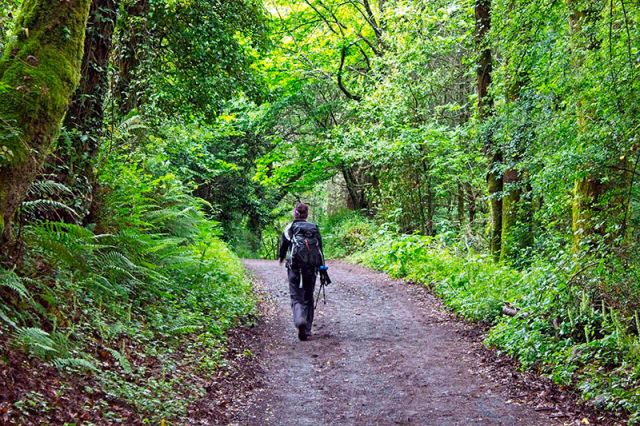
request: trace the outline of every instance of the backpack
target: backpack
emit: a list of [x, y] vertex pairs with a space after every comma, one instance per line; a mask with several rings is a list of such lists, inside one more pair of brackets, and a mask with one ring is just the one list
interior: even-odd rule
[[324, 260], [320, 245], [320, 234], [317, 225], [309, 222], [293, 222], [289, 230], [289, 235], [291, 236], [290, 263], [292, 268], [316, 268], [324, 264]]

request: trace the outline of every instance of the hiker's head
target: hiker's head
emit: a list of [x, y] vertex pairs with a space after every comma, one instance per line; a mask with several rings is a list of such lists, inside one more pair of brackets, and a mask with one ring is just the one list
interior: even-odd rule
[[307, 219], [309, 209], [307, 205], [303, 203], [298, 203], [293, 211], [294, 219], [299, 220], [303, 220]]

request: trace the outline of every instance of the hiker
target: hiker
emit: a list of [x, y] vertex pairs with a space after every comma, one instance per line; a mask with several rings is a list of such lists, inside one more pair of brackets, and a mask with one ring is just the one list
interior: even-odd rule
[[293, 211], [294, 221], [285, 227], [279, 252], [279, 260], [281, 264], [286, 260], [290, 293], [294, 324], [298, 331], [298, 336], [301, 341], [305, 341], [310, 336], [314, 315], [314, 308], [313, 297], [318, 269], [324, 262], [321, 236], [317, 225], [307, 221], [309, 209], [305, 203], [298, 203]]

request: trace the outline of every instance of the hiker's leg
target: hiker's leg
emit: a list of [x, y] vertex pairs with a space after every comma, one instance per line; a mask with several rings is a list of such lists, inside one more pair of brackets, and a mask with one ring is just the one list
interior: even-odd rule
[[306, 311], [304, 308], [304, 288], [300, 288], [300, 284], [302, 276], [301, 271], [299, 270], [288, 269], [288, 273], [289, 287], [294, 324], [297, 329], [301, 325], [306, 325]]
[[312, 325], [314, 317], [314, 293], [316, 278], [316, 273], [314, 269], [309, 271], [303, 271], [302, 275], [304, 294], [304, 301], [306, 321], [306, 330], [308, 334], [311, 332]]

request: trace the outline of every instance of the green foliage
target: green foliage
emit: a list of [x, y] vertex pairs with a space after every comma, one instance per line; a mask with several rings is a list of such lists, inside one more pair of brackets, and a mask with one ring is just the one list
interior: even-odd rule
[[323, 241], [325, 248], [325, 258], [343, 258], [363, 250], [376, 236], [376, 228], [373, 223], [364, 219], [361, 215], [347, 210], [323, 217], [319, 224], [323, 232]]
[[[188, 398], [173, 398], [181, 390], [179, 370], [188, 363], [208, 372], [221, 362], [226, 330], [252, 317], [255, 303], [239, 262], [227, 245], [243, 256], [275, 257], [279, 238], [294, 201], [308, 197], [321, 225], [328, 257], [349, 257], [397, 276], [428, 285], [459, 315], [493, 325], [487, 341], [563, 384], [573, 384], [601, 407], [637, 412], [638, 352], [640, 190], [638, 184], [639, 4], [627, 2], [491, 0], [491, 27], [483, 40], [477, 40], [473, 5], [465, 1], [360, 0], [188, 1], [133, 0], [121, 2], [109, 67], [110, 89], [104, 100], [104, 127], [84, 136], [99, 145], [98, 153], [72, 152], [70, 159], [91, 158], [92, 166], [80, 171], [65, 163], [30, 187], [19, 211], [20, 233], [15, 268], [0, 269], [0, 320], [18, 347], [69, 374], [93, 374], [103, 392], [130, 402], [153, 422], [184, 413]], [[18, 140], [55, 133], [78, 73], [80, 16], [29, 0], [19, 19], [7, 19], [21, 0], [0, 0], [0, 47], [7, 47], [0, 69], [0, 165], [47, 151], [48, 135], [43, 146], [21, 146]], [[478, 115], [478, 49], [486, 47], [492, 52], [491, 83], [485, 101], [492, 111]], [[486, 255], [492, 228], [491, 202], [503, 207], [501, 264]], [[34, 21], [48, 14], [74, 22], [60, 31], [33, 31]], [[42, 395], [32, 394], [19, 403], [25, 412], [45, 405]], [[0, 205], [8, 200], [9, 174], [0, 173]], [[78, 129], [66, 129], [60, 142], [68, 152]], [[140, 359], [157, 359], [163, 370], [150, 372]], [[514, 318], [501, 315], [504, 304], [518, 313]], [[86, 187], [79, 193], [70, 189], [75, 181]], [[57, 40], [74, 40], [62, 50]], [[0, 228], [11, 218], [0, 213]], [[184, 363], [175, 358], [181, 344]]]
[[58, 358], [53, 361], [53, 364], [60, 370], [67, 370], [70, 372], [99, 372], [94, 363], [86, 359], [82, 358]]
[[14, 291], [18, 295], [22, 298], [26, 299], [31, 296], [29, 292], [20, 278], [14, 271], [0, 269], [0, 286]]
[[[261, 76], [256, 73], [252, 66], [265, 46], [266, 23], [262, 2], [254, 0], [233, 1], [211, 0], [201, 0], [187, 2], [154, 0], [145, 3], [132, 1], [119, 18], [116, 27], [116, 53], [120, 62], [128, 62], [135, 58], [135, 69], [125, 71], [132, 73], [133, 80], [123, 87], [149, 117], [155, 120], [180, 116], [187, 119], [198, 118], [213, 119], [223, 110], [225, 103], [233, 97], [248, 96], [253, 99], [262, 99]], [[126, 13], [126, 10], [145, 10], [142, 14]], [[129, 50], [131, 43], [135, 43], [133, 52]], [[141, 95], [146, 102], [138, 102]]]
[[[206, 218], [202, 210], [209, 205], [192, 196], [174, 174], [162, 169], [144, 146], [138, 151], [130, 151], [127, 145], [120, 150], [111, 150], [99, 179], [105, 189], [99, 232], [71, 223], [36, 221], [25, 226], [23, 233], [28, 249], [23, 266], [18, 270], [1, 270], [2, 319], [15, 329], [12, 344], [30, 354], [54, 365], [64, 374], [93, 374], [104, 391], [135, 404], [142, 416], [157, 420], [182, 416], [189, 402], [205, 391], [183, 393], [179, 385], [184, 378], [178, 375], [168, 378], [147, 374], [125, 356], [130, 344], [138, 348], [137, 358], [152, 357], [165, 369], [174, 368], [181, 362], [172, 358], [179, 347], [186, 362], [195, 359], [206, 374], [216, 368], [223, 350], [226, 331], [253, 318], [255, 306], [251, 286], [238, 259], [219, 238], [220, 230], [218, 224]], [[98, 369], [95, 359], [109, 356], [114, 362]], [[38, 191], [44, 194], [61, 189], [43, 182]]]
[[0, 51], [3, 51], [8, 35], [11, 34], [15, 20], [11, 18], [15, 15], [22, 2], [21, 0], [0, 0]]

